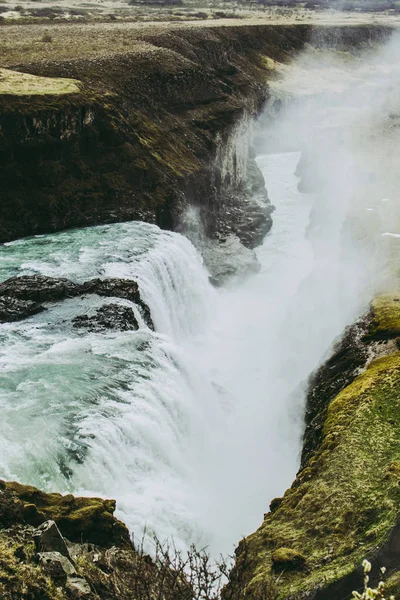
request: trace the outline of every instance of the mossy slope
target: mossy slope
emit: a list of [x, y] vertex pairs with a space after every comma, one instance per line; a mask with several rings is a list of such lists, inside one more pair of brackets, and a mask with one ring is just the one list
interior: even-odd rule
[[[268, 589], [275, 598], [318, 599], [345, 598], [363, 582], [357, 570], [364, 557], [372, 559], [376, 567], [381, 565], [396, 570], [400, 565], [400, 553], [397, 539], [400, 517], [400, 352], [395, 352], [370, 363], [367, 368], [337, 394], [330, 403], [325, 413], [320, 443], [280, 502], [273, 503], [273, 511], [267, 514], [261, 527], [239, 545], [231, 582], [224, 592], [224, 598], [263, 598], [263, 590]], [[397, 331], [395, 326], [399, 313], [395, 295], [377, 298], [365, 322], [370, 340], [379, 322], [379, 337], [385, 329], [388, 337]], [[289, 557], [284, 564], [276, 560], [277, 555]]]

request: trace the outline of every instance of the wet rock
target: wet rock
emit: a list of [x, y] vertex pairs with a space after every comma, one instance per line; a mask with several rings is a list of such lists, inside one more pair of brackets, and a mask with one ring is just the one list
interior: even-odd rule
[[139, 326], [133, 310], [132, 308], [115, 304], [109, 304], [103, 306], [96, 311], [95, 315], [91, 316], [87, 315], [79, 315], [72, 320], [73, 326], [76, 328], [81, 328], [95, 333], [113, 329], [122, 331], [137, 330]]
[[25, 276], [13, 277], [1, 283], [0, 284], [0, 297], [7, 296], [21, 300], [26, 300], [34, 302], [52, 302], [79, 295], [81, 292], [81, 286], [64, 278], [56, 278], [39, 275], [33, 275], [31, 276]]
[[246, 179], [240, 184], [222, 191], [218, 204], [218, 207], [214, 214], [215, 222], [214, 226], [216, 231], [222, 235], [235, 234], [246, 248], [253, 249], [261, 244], [273, 225], [272, 214], [275, 208], [271, 203], [268, 196], [263, 175], [251, 153], [247, 160]]
[[9, 322], [15, 322], [39, 313], [45, 310], [45, 307], [36, 302], [28, 300], [23, 300], [8, 296], [0, 297], [0, 323]]
[[[135, 303], [139, 308], [147, 325], [153, 329], [153, 325], [150, 311], [146, 303], [142, 300], [137, 282], [133, 280], [112, 278], [106, 279], [97, 278], [81, 283], [76, 283], [64, 278], [56, 278], [39, 275], [25, 275], [8, 279], [0, 284], [0, 322], [20, 320], [46, 309], [40, 303], [48, 303], [59, 302], [65, 299], [94, 294], [104, 297], [112, 297], [126, 299]], [[133, 324], [132, 316], [126, 310], [122, 319], [121, 310], [115, 312], [117, 320], [121, 324], [124, 320]], [[106, 314], [99, 316], [105, 328]], [[111, 313], [107, 315], [111, 318]]]
[[40, 553], [57, 552], [66, 557], [70, 560], [71, 559], [69, 551], [65, 541], [54, 520], [48, 520], [41, 525], [34, 531], [33, 536], [36, 552]]
[[76, 569], [70, 560], [59, 552], [54, 551], [52, 552], [41, 552], [36, 555], [36, 559], [46, 575], [50, 577], [58, 583], [65, 585], [69, 576], [76, 575]]
[[259, 272], [260, 264], [253, 250], [246, 248], [241, 242], [236, 235], [232, 234], [215, 240], [207, 240], [203, 242], [201, 250], [205, 264], [210, 273], [210, 280], [213, 285], [220, 286], [234, 276], [242, 277]]

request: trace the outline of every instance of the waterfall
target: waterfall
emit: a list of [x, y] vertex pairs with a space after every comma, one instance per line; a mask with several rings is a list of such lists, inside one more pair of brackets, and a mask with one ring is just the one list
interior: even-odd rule
[[[308, 160], [306, 175], [317, 174], [316, 188], [305, 194], [295, 174], [301, 152], [260, 153], [258, 160], [276, 209], [273, 228], [257, 251], [261, 271], [244, 279], [235, 279], [219, 290], [212, 288], [198, 252], [185, 237], [142, 223], [114, 224], [34, 237], [9, 243], [0, 248], [0, 281], [14, 275], [38, 273], [82, 282], [94, 277], [135, 279], [151, 312], [156, 331], [149, 330], [134, 305], [140, 326], [137, 331], [82, 332], [71, 327], [71, 318], [102, 306], [108, 299], [92, 296], [68, 299], [22, 322], [0, 325], [0, 477], [37, 485], [41, 489], [117, 498], [118, 514], [139, 538], [145, 529], [162, 540], [171, 536], [179, 549], [194, 543], [209, 547], [212, 553], [231, 552], [238, 539], [258, 527], [272, 497], [281, 495], [294, 478], [299, 463], [307, 378], [324, 358], [336, 336], [363, 311], [376, 287], [378, 267], [385, 264], [388, 243], [398, 256], [398, 211], [388, 212], [398, 188], [396, 170], [380, 159], [371, 117], [373, 98], [383, 108], [375, 89], [391, 83], [377, 61], [378, 78], [362, 63], [357, 77], [352, 73], [342, 104], [336, 84], [331, 98], [326, 93], [285, 108], [281, 123], [274, 123], [274, 138], [290, 137], [286, 148], [302, 147]], [[364, 127], [358, 100], [366, 91], [373, 90], [366, 117], [372, 132]], [[294, 75], [295, 88], [299, 79], [315, 78], [310, 57]], [[381, 219], [383, 237], [370, 226], [371, 215]], [[375, 240], [379, 235], [384, 241], [375, 257]], [[132, 306], [130, 301], [112, 298], [115, 303]], [[392, 120], [392, 104], [387, 109], [386, 120]], [[392, 146], [387, 144], [385, 157], [390, 158]], [[342, 71], [332, 71], [340, 84]], [[333, 84], [321, 66], [328, 87]], [[290, 85], [290, 72], [283, 84]], [[342, 117], [346, 135], [341, 134]]]
[[[177, 547], [184, 548], [193, 543], [208, 545], [213, 553], [230, 552], [239, 538], [256, 527], [270, 500], [289, 486], [297, 470], [301, 439], [305, 380], [344, 323], [342, 318], [321, 336], [324, 312], [317, 319], [315, 307], [310, 309], [310, 295], [302, 289], [315, 264], [307, 231], [313, 199], [299, 193], [295, 173], [299, 153], [260, 156], [259, 161], [277, 206], [274, 228], [257, 254], [262, 267], [259, 273], [217, 291], [211, 286], [199, 255], [187, 238], [144, 223], [113, 224], [14, 241], [1, 249], [2, 279], [19, 273], [64, 276], [80, 283], [93, 277], [131, 278], [139, 282], [142, 297], [150, 308], [155, 325], [155, 333], [142, 322], [138, 331], [99, 333], [76, 331], [69, 326], [72, 317], [105, 303], [105, 298], [91, 297], [67, 300], [21, 323], [1, 325], [0, 377], [2, 421], [0, 427], [2, 444], [0, 476], [36, 485], [44, 489], [117, 498], [119, 515], [139, 538], [144, 529], [162, 539], [172, 536]], [[321, 298], [325, 283], [312, 280], [315, 300]]]

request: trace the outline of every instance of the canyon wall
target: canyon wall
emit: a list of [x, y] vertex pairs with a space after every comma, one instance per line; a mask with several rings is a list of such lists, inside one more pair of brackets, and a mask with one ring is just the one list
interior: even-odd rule
[[[386, 28], [368, 27], [322, 28], [323, 32], [315, 32], [309, 25], [285, 26], [244, 26], [183, 28], [179, 27], [137, 33], [125, 52], [113, 52], [106, 44], [103, 52], [90, 56], [62, 58], [31, 60], [29, 50], [21, 63], [11, 56], [3, 65], [10, 69], [39, 76], [73, 78], [80, 83], [80, 93], [53, 95], [46, 93], [32, 95], [28, 89], [16, 95], [0, 94], [0, 241], [73, 227], [128, 220], [144, 220], [169, 229], [178, 228], [188, 204], [198, 207], [207, 236], [235, 233], [249, 249], [258, 244], [271, 226], [271, 210], [263, 182], [248, 150], [248, 143], [238, 144], [238, 139], [244, 141], [243, 130], [260, 111], [268, 95], [267, 79], [274, 76], [273, 63], [288, 61], [309, 42], [346, 48], [366, 44], [389, 33]], [[242, 199], [251, 197], [254, 191], [265, 203], [253, 203], [244, 219]]]

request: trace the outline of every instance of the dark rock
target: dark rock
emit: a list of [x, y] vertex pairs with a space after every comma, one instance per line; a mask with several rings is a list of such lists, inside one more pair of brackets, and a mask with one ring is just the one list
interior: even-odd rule
[[369, 327], [369, 320], [365, 317], [346, 329], [343, 337], [335, 344], [331, 357], [315, 372], [310, 377], [308, 387], [305, 418], [306, 426], [303, 441], [301, 468], [305, 466], [322, 439], [322, 430], [327, 408], [332, 399], [336, 397], [338, 393], [352, 382], [366, 363], [368, 356], [368, 346], [362, 341]]
[[226, 182], [215, 192], [218, 197], [214, 204], [212, 213], [202, 210], [202, 216], [205, 221], [207, 233], [212, 237], [216, 235], [221, 237], [234, 234], [246, 248], [253, 249], [262, 243], [266, 235], [270, 230], [273, 224], [272, 215], [274, 208], [269, 199], [263, 175], [253, 157], [247, 157], [246, 179], [236, 182], [236, 174], [231, 185]]
[[115, 304], [103, 305], [99, 310], [97, 310], [95, 316], [84, 315], [80, 315], [74, 318], [72, 321], [74, 327], [86, 329], [91, 332], [101, 332], [107, 330], [114, 329], [122, 331], [137, 330], [139, 326], [132, 308]]
[[7, 296], [21, 300], [27, 300], [35, 302], [52, 302], [61, 300], [70, 297], [75, 297], [81, 293], [82, 286], [64, 278], [58, 278], [48, 277], [41, 275], [25, 276], [13, 277], [1, 283], [0, 284], [0, 297]]
[[46, 308], [36, 302], [29, 300], [23, 300], [9, 296], [0, 297], [0, 323], [9, 322], [13, 322], [21, 320], [39, 313], [45, 310]]
[[271, 500], [269, 507], [270, 512], [273, 512], [278, 509], [282, 502], [282, 498], [280, 497], [278, 497]]
[[[139, 306], [146, 324], [153, 329], [153, 325], [149, 308], [142, 300], [137, 282], [132, 280], [111, 278], [102, 280], [97, 278], [83, 283], [76, 283], [64, 278], [56, 278], [39, 275], [26, 276], [14, 277], [0, 283], [0, 322], [20, 320], [46, 309], [37, 303], [46, 303], [57, 302], [70, 298], [92, 294], [108, 297], [116, 297], [130, 300]], [[137, 328], [137, 320], [133, 321], [132, 315], [126, 311], [116, 310], [117, 319], [120, 324], [125, 321], [136, 325], [128, 328]], [[105, 313], [101, 316], [105, 328], [107, 319], [112, 322], [110, 311], [103, 311]]]
[[69, 551], [65, 541], [54, 520], [48, 520], [41, 525], [34, 531], [33, 536], [35, 547], [37, 553], [57, 552], [71, 560]]

